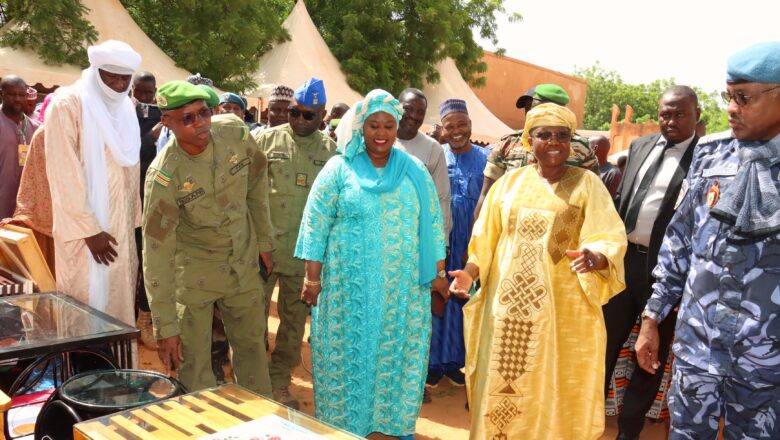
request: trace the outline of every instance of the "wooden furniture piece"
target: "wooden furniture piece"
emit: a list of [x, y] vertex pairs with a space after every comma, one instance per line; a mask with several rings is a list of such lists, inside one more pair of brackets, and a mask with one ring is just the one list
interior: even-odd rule
[[[234, 384], [228, 384], [173, 398], [115, 414], [79, 423], [74, 426], [74, 440], [105, 440], [134, 439], [139, 440], [164, 438], [169, 440], [195, 438], [213, 435], [218, 436], [223, 431], [267, 417], [279, 417], [294, 424], [297, 428], [309, 431], [313, 436], [307, 438], [305, 433], [293, 438], [356, 439], [362, 438], [328, 425], [298, 411], [286, 407]], [[254, 431], [253, 435], [269, 433]]]
[[49, 267], [35, 239], [31, 229], [12, 225], [5, 225], [0, 228], [0, 265], [34, 282], [39, 292], [55, 291], [56, 283]]
[[10, 397], [5, 394], [1, 389], [0, 392], [0, 432], [3, 432], [4, 430], [3, 422], [5, 413], [11, 406], [11, 401]]

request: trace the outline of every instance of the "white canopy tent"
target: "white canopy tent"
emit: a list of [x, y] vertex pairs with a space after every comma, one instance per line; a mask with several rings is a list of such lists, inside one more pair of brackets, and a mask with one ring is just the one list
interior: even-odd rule
[[339, 62], [331, 52], [312, 20], [302, 0], [298, 1], [283, 25], [291, 37], [290, 41], [279, 44], [265, 54], [260, 61], [254, 79], [258, 86], [249, 96], [267, 99], [272, 89], [278, 85], [285, 85], [294, 89], [298, 87], [311, 77], [316, 77], [324, 81], [327, 99], [327, 107], [340, 102], [352, 105], [363, 97], [349, 86], [345, 75], [341, 70]]
[[496, 142], [504, 135], [509, 133], [513, 130], [496, 117], [478, 98], [461, 75], [453, 59], [447, 58], [440, 62], [437, 68], [440, 75], [440, 82], [426, 85], [423, 90], [428, 100], [428, 107], [424, 123], [429, 126], [440, 122], [439, 111], [439, 105], [446, 100], [454, 98], [461, 99], [466, 101], [472, 125], [472, 140], [488, 143]]
[[[184, 79], [191, 74], [186, 70], [176, 66], [174, 61], [169, 57], [141, 30], [118, 0], [80, 0], [89, 10], [86, 17], [99, 33], [97, 43], [112, 39], [124, 41], [140, 54], [142, 58], [141, 69], [150, 71], [154, 74], [159, 84], [176, 79]], [[81, 76], [81, 69], [71, 65], [48, 65], [33, 51], [26, 49], [20, 50], [2, 46], [0, 50], [0, 75], [17, 74], [30, 84], [39, 83], [46, 87], [68, 85], [76, 81]]]

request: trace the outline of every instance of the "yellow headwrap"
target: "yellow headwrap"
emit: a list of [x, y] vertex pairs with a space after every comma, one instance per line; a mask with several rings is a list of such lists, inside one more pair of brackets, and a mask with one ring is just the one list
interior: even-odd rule
[[537, 127], [542, 126], [562, 126], [567, 127], [574, 133], [577, 123], [575, 114], [567, 108], [553, 103], [545, 103], [535, 107], [527, 113], [521, 141], [526, 150], [530, 151], [532, 150], [529, 137], [532, 130]]

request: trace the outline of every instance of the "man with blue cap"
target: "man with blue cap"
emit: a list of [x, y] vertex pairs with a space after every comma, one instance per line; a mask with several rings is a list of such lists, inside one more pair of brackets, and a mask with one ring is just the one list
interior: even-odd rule
[[[446, 272], [463, 269], [472, 227], [474, 212], [483, 185], [483, 174], [490, 151], [470, 142], [472, 126], [466, 102], [460, 99], [446, 99], [439, 107], [443, 136], [449, 141], [443, 147], [451, 192], [450, 206], [452, 215], [451, 231], [449, 233], [449, 251], [446, 261]], [[465, 386], [465, 378], [461, 370], [465, 365], [465, 349], [463, 331], [463, 307], [466, 303], [466, 299], [451, 297], [432, 318], [432, 331], [428, 374], [426, 384], [434, 388], [443, 376], [447, 376], [450, 382], [457, 386]], [[442, 277], [448, 285], [452, 279]], [[438, 277], [431, 285], [439, 281]]]
[[[265, 281], [266, 304], [270, 304], [273, 290], [278, 281], [277, 307], [280, 323], [269, 368], [274, 397], [279, 402], [297, 409], [298, 401], [288, 392], [292, 371], [300, 361], [300, 350], [309, 306], [301, 301], [305, 263], [293, 256], [303, 211], [312, 184], [326, 162], [336, 151], [336, 144], [319, 127], [326, 113], [325, 106], [327, 99], [323, 81], [317, 78], [311, 78], [295, 91], [289, 109], [289, 123], [265, 130], [256, 135], [257, 142], [268, 158], [271, 190], [270, 198], [271, 220], [274, 227], [276, 247], [273, 252], [273, 264], [260, 267]], [[269, 312], [266, 307], [266, 321]]]
[[669, 402], [671, 421], [670, 439], [717, 438], [721, 418], [725, 422], [723, 438], [780, 439], [780, 292], [780, 182], [777, 177], [780, 172], [780, 45], [780, 41], [753, 45], [728, 59], [727, 89], [723, 94], [729, 116], [730, 131], [703, 137], [697, 146], [677, 211], [667, 229], [654, 273], [654, 291], [646, 306], [636, 349], [639, 366], [652, 373], [658, 368], [658, 325], [680, 301], [674, 346], [675, 359]]
[[226, 92], [221, 95], [219, 99], [218, 112], [220, 114], [226, 114], [231, 113], [236, 115], [242, 120], [244, 120], [245, 112], [247, 107], [247, 103], [246, 99], [234, 93]]

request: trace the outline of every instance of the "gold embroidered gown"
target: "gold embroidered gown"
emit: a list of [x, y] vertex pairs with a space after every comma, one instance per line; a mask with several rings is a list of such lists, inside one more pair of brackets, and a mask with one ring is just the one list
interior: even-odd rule
[[[626, 247], [625, 228], [600, 177], [587, 170], [569, 167], [559, 182], [550, 185], [540, 177], [534, 166], [528, 166], [506, 175], [491, 188], [475, 226], [469, 248], [469, 260], [480, 268], [481, 289], [464, 308], [467, 389], [471, 412], [471, 439], [556, 439], [575, 440], [598, 439], [604, 430], [604, 365], [606, 334], [601, 306], [624, 288], [623, 258]], [[580, 275], [572, 272], [565, 250], [583, 247], [602, 253], [610, 261], [607, 269]]]

